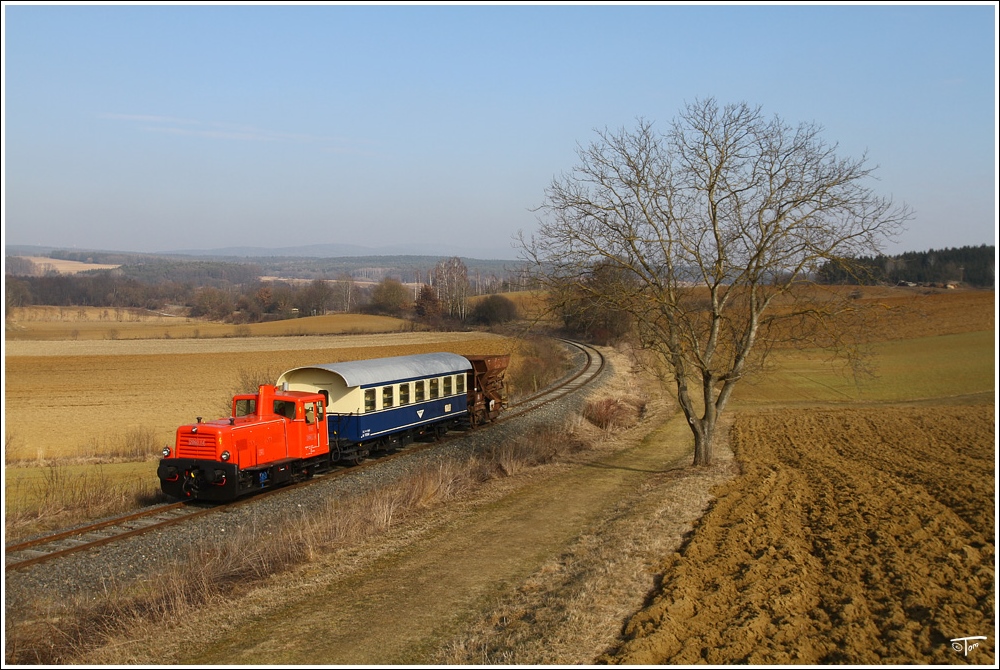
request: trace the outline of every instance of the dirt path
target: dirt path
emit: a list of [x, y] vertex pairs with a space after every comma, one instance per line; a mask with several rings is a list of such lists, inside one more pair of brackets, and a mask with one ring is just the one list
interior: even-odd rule
[[317, 578], [306, 593], [286, 599], [254, 617], [253, 630], [281, 632], [248, 636], [242, 627], [215, 638], [209, 649], [179, 662], [201, 664], [225, 663], [250, 664], [269, 659], [285, 664], [425, 664], [471, 620], [477, 619], [505, 589], [517, 586], [553, 556], [557, 555], [614, 509], [616, 502], [686, 457], [681, 449], [665, 449], [662, 444], [645, 443], [599, 461], [564, 464], [526, 477], [524, 484], [445, 512], [430, 529], [349, 575], [334, 579]]
[[[623, 621], [640, 607], [655, 582], [655, 566], [660, 556], [675, 550], [709, 503], [711, 486], [732, 476], [731, 462], [721, 458], [718, 469], [689, 469], [689, 432], [668, 401], [651, 401], [645, 421], [632, 430], [604, 436], [596, 447], [578, 452], [557, 463], [526, 469], [487, 484], [431, 511], [394, 522], [391, 531], [368, 542], [316, 557], [300, 569], [276, 577], [239, 599], [205, 607], [166, 630], [156, 627], [136, 637], [137, 630], [79, 660], [85, 663], [348, 665], [514, 663], [589, 663], [615, 643]], [[580, 430], [597, 432], [585, 424]]]

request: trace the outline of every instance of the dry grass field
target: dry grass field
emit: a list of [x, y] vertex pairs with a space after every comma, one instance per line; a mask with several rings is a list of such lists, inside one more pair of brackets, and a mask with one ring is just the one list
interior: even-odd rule
[[514, 345], [502, 337], [474, 333], [415, 333], [332, 336], [160, 340], [8, 342], [5, 359], [6, 393], [7, 460], [39, 460], [97, 453], [132, 427], [152, 428], [159, 446], [172, 441], [174, 429], [198, 416], [216, 418], [244, 369], [282, 371], [303, 365], [447, 350], [461, 354], [484, 353], [510, 353]]
[[5, 341], [30, 341], [164, 339], [185, 339], [267, 337], [343, 334], [387, 333], [414, 330], [412, 322], [387, 316], [352, 314], [337, 314], [242, 325], [208, 322], [203, 320], [139, 309], [79, 307], [56, 307], [34, 306], [11, 309], [5, 324]]
[[[273, 583], [262, 589], [250, 623], [231, 602], [219, 606], [235, 618], [225, 635], [203, 621], [171, 649], [173, 663], [255, 661], [257, 650], [275, 644], [285, 662], [324, 663], [347, 657], [359, 663], [386, 662], [386, 642], [379, 630], [353, 626], [340, 642], [329, 637], [331, 618], [353, 607], [370, 622], [369, 609], [379, 603], [407, 634], [443, 609], [440, 591], [456, 577], [452, 558], [488, 545], [467, 546], [470, 538], [508, 533], [469, 574], [494, 589], [489, 573], [500, 562], [517, 563], [503, 582], [517, 595], [492, 599], [480, 623], [478, 613], [464, 612], [451, 644], [470, 653], [447, 662], [563, 663], [688, 664], [992, 664], [995, 660], [995, 412], [995, 292], [865, 288], [857, 298], [887, 308], [872, 351], [879, 374], [858, 382], [829, 367], [822, 351], [777, 350], [771, 374], [740, 387], [730, 406], [730, 443], [737, 467], [728, 474], [664, 463], [664, 452], [689, 449], [687, 428], [673, 415], [660, 431], [640, 424], [635, 439], [650, 462], [630, 460], [630, 447], [598, 467], [566, 468], [573, 476], [548, 481], [542, 473], [508, 485], [520, 494], [488, 501], [481, 524], [461, 506], [442, 507], [433, 517], [448, 534], [432, 535], [427, 551], [405, 545], [400, 556], [425, 562], [414, 574], [439, 578], [410, 580], [386, 561], [374, 561], [364, 595], [334, 587], [317, 600], [318, 566], [282, 578], [282, 585], [299, 584], [301, 595], [273, 607]], [[89, 428], [101, 437], [139, 423], [129, 412], [165, 414], [164, 429], [205, 411], [245, 361], [288, 368], [307, 362], [445, 349], [462, 353], [510, 350], [506, 338], [473, 334], [400, 333], [379, 335], [196, 340], [7, 342], [7, 402], [23, 417], [16, 440], [66, 440], [65, 433], [41, 437], [30, 417], [37, 410], [60, 417], [54, 425], [73, 425], [90, 413], [104, 417]], [[570, 515], [557, 509], [569, 500], [595, 505], [596, 478], [609, 474], [638, 477], [636, 485], [608, 509], [590, 512], [604, 525], [566, 528]], [[589, 613], [635, 601], [621, 640], [602, 655], [552, 655], [557, 640], [572, 640], [575, 650], [617, 636], [621, 616], [595, 623]], [[704, 497], [708, 509], [692, 527], [680, 522], [667, 533], [655, 524], [674, 518], [679, 499]], [[627, 575], [600, 548], [615, 547], [642, 555], [643, 570]], [[425, 662], [434, 655], [422, 644], [397, 642], [408, 662]], [[954, 650], [951, 640], [981, 634], [988, 639], [967, 654]], [[539, 560], [533, 537], [567, 534]], [[313, 626], [288, 632], [289, 611]], [[511, 504], [518, 524], [498, 521]], [[140, 640], [136, 659], [152, 652]], [[656, 536], [633, 533], [623, 520]], [[589, 542], [595, 548], [592, 559], [580, 546]], [[566, 560], [580, 561], [561, 577]], [[202, 645], [189, 643], [209, 628]], [[105, 650], [119, 659], [122, 646]], [[157, 624], [152, 639], [164, 639]], [[283, 634], [261, 637], [268, 628]], [[111, 407], [105, 397], [128, 407]]]

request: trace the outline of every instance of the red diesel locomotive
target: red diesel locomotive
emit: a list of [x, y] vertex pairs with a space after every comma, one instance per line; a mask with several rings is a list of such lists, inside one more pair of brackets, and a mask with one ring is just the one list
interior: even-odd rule
[[262, 385], [256, 394], [235, 395], [230, 417], [178, 427], [174, 447], [165, 447], [157, 472], [163, 491], [173, 497], [217, 501], [231, 500], [251, 492], [305, 479], [342, 461], [357, 463], [373, 452], [396, 448], [426, 435], [437, 436], [458, 425], [474, 426], [496, 419], [506, 402], [503, 376], [510, 360], [508, 355], [461, 356], [447, 352], [310, 366], [291, 370], [280, 376], [277, 385]]

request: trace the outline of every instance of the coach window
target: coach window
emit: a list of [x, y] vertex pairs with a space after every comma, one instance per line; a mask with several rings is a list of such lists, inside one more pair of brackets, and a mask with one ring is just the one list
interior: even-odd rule
[[448, 396], [452, 395], [452, 376], [448, 376], [444, 378], [444, 396]]
[[436, 378], [429, 380], [430, 386], [430, 398], [434, 399], [438, 398], [439, 384], [439, 380]]
[[375, 388], [366, 389], [364, 393], [364, 412], [371, 412], [375, 411]]
[[405, 405], [409, 404], [410, 400], [410, 383], [404, 383], [399, 386], [399, 405]]
[[425, 384], [424, 380], [420, 380], [415, 382], [415, 402], [421, 402], [425, 400]]
[[390, 386], [382, 387], [382, 407], [385, 408], [392, 407], [394, 403], [394, 387]]
[[456, 393], [465, 393], [465, 375], [458, 375], [456, 379]]

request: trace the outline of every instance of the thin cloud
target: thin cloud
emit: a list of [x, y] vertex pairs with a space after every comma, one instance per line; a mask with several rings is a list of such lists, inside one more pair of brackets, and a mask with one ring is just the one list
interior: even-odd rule
[[182, 125], [198, 125], [199, 121], [174, 117], [153, 115], [120, 114], [112, 113], [105, 113], [98, 116], [103, 119], [151, 123], [162, 123]]
[[113, 113], [106, 113], [99, 116], [104, 119], [127, 122], [140, 131], [219, 140], [262, 142], [281, 142], [320, 145], [326, 150], [332, 150], [339, 153], [349, 153], [357, 150], [350, 145], [357, 145], [358, 141], [340, 137], [319, 136], [308, 134], [274, 131], [243, 124], [216, 122], [206, 122], [169, 116]]

